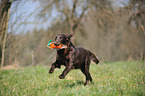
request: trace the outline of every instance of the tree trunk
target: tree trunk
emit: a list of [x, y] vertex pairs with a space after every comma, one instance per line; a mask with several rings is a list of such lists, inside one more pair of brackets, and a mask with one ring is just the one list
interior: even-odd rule
[[1, 64], [1, 68], [2, 68], [4, 64], [5, 52], [5, 48], [6, 42], [7, 32], [5, 32], [5, 34], [2, 46], [2, 55]]
[[4, 64], [5, 52], [6, 39], [7, 41], [6, 37], [7, 39], [7, 31], [8, 27], [9, 15], [11, 4], [12, 3], [8, 0], [1, 0], [0, 7], [1, 11], [0, 9], [0, 36], [1, 34], [0, 38], [1, 36], [0, 40], [0, 44], [2, 48], [1, 49], [2, 53], [1, 62], [1, 68], [2, 68]]
[[67, 16], [70, 27], [69, 29], [71, 34], [73, 34], [74, 36], [72, 38], [72, 42], [75, 43], [75, 36], [74, 34], [75, 34], [78, 28], [78, 26], [79, 26], [82, 19], [86, 10], [88, 9], [88, 5], [85, 7], [84, 8], [82, 11], [82, 12], [79, 17], [76, 17], [75, 15], [76, 11], [75, 11], [77, 6], [76, 6], [78, 2], [78, 0], [74, 0], [73, 5], [73, 7], [71, 11], [71, 15], [69, 16], [68, 14], [68, 18]]
[[31, 53], [32, 58], [32, 62], [31, 66], [34, 66], [35, 62], [35, 57], [34, 52], [35, 54], [35, 49], [33, 49]]

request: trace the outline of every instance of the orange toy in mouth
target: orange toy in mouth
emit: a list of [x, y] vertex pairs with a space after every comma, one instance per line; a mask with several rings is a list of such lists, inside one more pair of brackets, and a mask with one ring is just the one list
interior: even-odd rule
[[53, 42], [52, 44], [49, 45], [51, 46], [47, 46], [51, 49], [56, 49], [54, 48], [58, 49], [61, 49], [62, 47], [62, 45], [61, 44], [57, 46], [56, 45], [55, 46]]
[[67, 46], [62, 44], [59, 44], [58, 46], [53, 43], [53, 41], [51, 44], [51, 40], [50, 40], [47, 46], [48, 48], [53, 49], [60, 49], [67, 48]]

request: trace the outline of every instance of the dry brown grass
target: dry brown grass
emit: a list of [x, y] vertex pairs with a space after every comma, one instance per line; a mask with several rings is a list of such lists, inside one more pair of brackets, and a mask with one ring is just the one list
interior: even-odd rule
[[7, 70], [14, 69], [18, 69], [20, 67], [17, 65], [9, 65], [2, 67], [1, 70]]

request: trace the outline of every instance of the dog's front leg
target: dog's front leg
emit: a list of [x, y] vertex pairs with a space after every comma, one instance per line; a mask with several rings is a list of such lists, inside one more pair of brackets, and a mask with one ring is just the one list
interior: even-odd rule
[[69, 66], [66, 66], [66, 67], [62, 73], [59, 77], [60, 79], [64, 79], [67, 74], [71, 69], [73, 67]]
[[49, 71], [49, 72], [51, 75], [54, 71], [55, 67], [55, 63], [54, 62], [51, 66], [50, 70]]

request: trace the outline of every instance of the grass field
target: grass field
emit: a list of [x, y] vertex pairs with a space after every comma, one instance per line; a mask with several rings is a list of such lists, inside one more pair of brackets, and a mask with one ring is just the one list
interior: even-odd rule
[[130, 96], [145, 96], [145, 65], [143, 62], [132, 61], [128, 62], [117, 62], [101, 64], [101, 66], [96, 65], [91, 63], [90, 72], [94, 81], [94, 85], [92, 85], [84, 86], [85, 78], [85, 77], [81, 72], [80, 70], [73, 70], [67, 75], [65, 79], [61, 80], [57, 77], [60, 75], [64, 68], [60, 69], [56, 69], [54, 73], [52, 74], [48, 74], [48, 72], [49, 66], [41, 66], [22, 68], [15, 70], [0, 70], [0, 95], [5, 96], [23, 96], [21, 95], [30, 96], [81, 96], [123, 96], [121, 95]]

